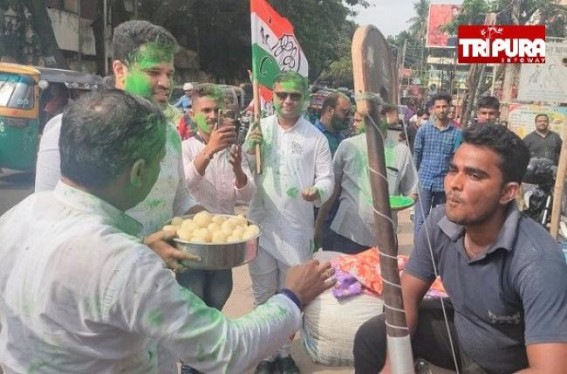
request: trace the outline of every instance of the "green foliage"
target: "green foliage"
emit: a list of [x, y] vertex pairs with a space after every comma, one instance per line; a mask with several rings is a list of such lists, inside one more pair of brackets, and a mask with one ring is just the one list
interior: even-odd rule
[[429, 0], [418, 0], [413, 3], [414, 9], [416, 15], [410, 18], [408, 22], [410, 25], [407, 32], [416, 40], [424, 40], [426, 35], [428, 15], [430, 2]]
[[456, 34], [458, 25], [465, 24], [483, 24], [487, 13], [494, 12], [497, 14], [497, 24], [545, 24], [547, 27], [547, 36], [564, 37], [567, 24], [567, 7], [560, 4], [560, 0], [525, 0], [521, 1], [507, 0], [464, 0], [459, 14], [454, 21], [445, 27], [444, 30], [451, 34]]
[[456, 35], [457, 31], [458, 25], [473, 25], [484, 24], [486, 14], [492, 9], [492, 2], [484, 0], [465, 0], [461, 6], [458, 16], [450, 23], [443, 28], [443, 30], [451, 35]]
[[345, 31], [340, 37], [337, 44], [337, 53], [340, 57], [331, 63], [328, 68], [324, 69], [318, 79], [331, 83], [332, 86], [339, 87], [353, 87], [352, 54], [351, 48], [352, 44], [352, 38], [357, 26], [352, 21], [348, 21], [347, 29]]
[[[247, 70], [251, 68], [249, 1], [236, 0], [139, 0], [138, 17], [161, 25], [169, 29], [182, 45], [197, 52], [201, 69], [209, 73], [221, 82], [242, 81], [247, 79]], [[354, 28], [352, 22], [347, 22], [347, 17], [354, 14], [350, 7], [355, 6], [367, 7], [369, 3], [365, 0], [288, 0], [267, 0], [281, 15], [289, 19], [294, 26], [296, 36], [307, 58], [310, 68], [309, 75], [312, 81], [324, 71], [334, 64], [333, 71], [344, 76], [349, 75], [346, 69], [350, 58], [350, 42]]]
[[[341, 57], [336, 45], [348, 34], [349, 26], [346, 20], [350, 10], [343, 4], [342, 0], [303, 0], [299, 1], [281, 0], [271, 0], [271, 4], [281, 15], [289, 19], [294, 26], [296, 35], [309, 63], [309, 78], [315, 79], [332, 63]], [[354, 4], [355, 0], [350, 2]]]

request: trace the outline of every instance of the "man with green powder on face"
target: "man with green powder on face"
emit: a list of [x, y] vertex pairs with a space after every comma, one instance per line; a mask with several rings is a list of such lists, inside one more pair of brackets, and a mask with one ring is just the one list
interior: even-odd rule
[[[339, 146], [333, 160], [335, 179], [334, 193], [319, 211], [316, 224], [316, 237], [321, 239], [323, 249], [351, 254], [362, 252], [370, 247], [379, 245], [375, 234], [374, 219], [374, 212], [369, 170], [366, 134], [364, 132], [344, 140]], [[388, 118], [380, 126], [379, 136], [383, 138], [385, 161], [387, 171], [388, 191], [390, 196], [402, 195], [416, 198], [418, 180], [416, 170], [412, 163], [412, 157], [408, 146], [388, 135]], [[323, 224], [334, 201], [340, 200], [340, 205], [330, 224], [330, 228], [325, 234]], [[392, 210], [393, 227], [397, 227], [397, 212]], [[390, 113], [393, 106], [385, 105], [380, 113]], [[366, 119], [366, 126], [374, 125]], [[363, 115], [359, 113], [363, 120]]]
[[[223, 117], [222, 110], [224, 106], [223, 92], [214, 84], [200, 84], [192, 88], [192, 106], [189, 110], [192, 120], [197, 126], [197, 131], [194, 136], [183, 141], [182, 150], [186, 182], [196, 200], [209, 211], [216, 214], [235, 214], [235, 207], [237, 200], [249, 203], [256, 190], [247, 158], [243, 157], [240, 145], [235, 145], [236, 137], [234, 122], [232, 119]], [[232, 291], [232, 270], [202, 270], [192, 269], [177, 275], [177, 279], [180, 284], [189, 289], [208, 305], [221, 311]], [[197, 372], [183, 364], [181, 374]]]
[[[175, 38], [164, 28], [145, 21], [136, 20], [123, 23], [115, 28], [112, 42], [113, 58], [112, 64], [115, 88], [150, 99], [159, 106], [162, 111], [167, 111], [174, 70], [173, 60], [177, 45]], [[169, 268], [176, 270], [184, 268], [180, 261], [190, 259], [187, 252], [178, 250], [166, 242], [167, 236], [161, 229], [168, 219], [188, 213], [195, 213], [203, 209], [191, 196], [186, 186], [181, 153], [181, 141], [173, 123], [168, 123], [165, 156], [161, 164], [161, 170], [157, 180], [147, 197], [136, 206], [129, 209], [126, 213], [144, 225], [141, 234], [146, 237], [145, 241], [166, 263]], [[53, 190], [60, 179], [59, 137], [61, 128], [61, 116], [57, 116], [46, 125], [40, 144], [38, 155], [35, 191]], [[175, 357], [166, 357], [168, 353], [160, 349], [160, 370], [172, 372], [176, 371]]]
[[282, 292], [272, 297], [261, 307], [237, 319], [229, 319], [218, 310], [208, 307], [195, 295], [179, 285], [159, 257], [138, 238], [142, 225], [124, 213], [145, 199], [157, 180], [167, 154], [167, 122], [159, 108], [143, 98], [118, 90], [86, 94], [64, 111], [60, 133], [62, 177], [54, 190], [34, 193], [0, 217], [0, 366], [7, 373], [73, 373], [90, 374], [107, 373], [148, 374], [178, 373], [177, 367], [164, 372], [156, 347], [157, 343], [204, 373], [243, 373], [266, 355], [278, 349], [301, 325], [301, 308], [334, 284], [330, 264], [313, 261], [290, 269]]
[[[260, 123], [262, 136], [261, 151], [263, 170], [262, 174], [256, 175], [257, 192], [252, 201], [248, 216], [262, 224], [263, 234], [260, 238], [258, 254], [249, 267], [256, 306], [261, 305], [280, 289], [286, 273], [291, 266], [310, 260], [313, 252], [314, 217], [313, 206], [319, 206], [328, 199], [333, 189], [332, 161], [328, 143], [324, 135], [309, 122], [301, 116], [306, 93], [308, 88], [306, 79], [297, 73], [289, 71], [276, 76], [273, 88], [273, 98], [276, 114], [265, 118]], [[298, 373], [299, 370], [290, 355], [290, 344], [286, 344], [279, 352], [277, 356], [268, 357], [257, 366], [256, 373], [272, 373], [277, 365], [281, 373]], [[250, 135], [254, 139], [260, 133], [255, 129]], [[255, 158], [251, 157], [251, 168], [255, 170]], [[256, 147], [250, 146], [248, 153], [254, 153]]]
[[[150, 99], [163, 110], [167, 108], [174, 69], [173, 58], [177, 43], [172, 35], [165, 29], [145, 21], [129, 21], [118, 26], [114, 32], [112, 47], [114, 56], [113, 67], [115, 87]], [[168, 125], [166, 154], [158, 181], [146, 199], [127, 213], [144, 225], [143, 234], [153, 239], [150, 234], [156, 233], [155, 236], [163, 236], [161, 229], [165, 221], [174, 216], [201, 210], [189, 193], [185, 185], [183, 166], [181, 156], [181, 142], [175, 128]], [[61, 126], [61, 116], [57, 116], [47, 124], [41, 140], [38, 156], [35, 186], [35, 191], [52, 190], [60, 179], [59, 135]], [[184, 252], [176, 250], [165, 242], [151, 240], [157, 243], [151, 247], [167, 261], [168, 266], [175, 269], [179, 267], [177, 260], [183, 260]]]

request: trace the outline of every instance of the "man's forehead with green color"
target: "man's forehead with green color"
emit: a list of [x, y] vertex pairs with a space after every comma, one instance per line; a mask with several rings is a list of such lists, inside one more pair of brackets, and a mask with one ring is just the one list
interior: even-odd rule
[[294, 81], [286, 81], [282, 82], [279, 82], [274, 85], [280, 87], [287, 92], [298, 92], [303, 94], [303, 88], [301, 83]]
[[139, 69], [148, 69], [155, 65], [164, 63], [169, 64], [173, 64], [174, 58], [174, 48], [170, 46], [164, 46], [154, 42], [151, 42], [144, 44], [134, 52], [128, 56], [126, 63], [130, 66], [136, 65]]

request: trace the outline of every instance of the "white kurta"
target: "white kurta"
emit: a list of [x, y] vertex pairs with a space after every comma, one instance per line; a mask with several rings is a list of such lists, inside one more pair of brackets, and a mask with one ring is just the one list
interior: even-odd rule
[[[260, 238], [260, 246], [277, 259], [289, 265], [294, 265], [310, 259], [313, 251], [314, 219], [314, 205], [318, 207], [328, 199], [333, 192], [334, 180], [331, 155], [326, 137], [307, 120], [300, 118], [294, 126], [286, 130], [279, 125], [275, 115], [261, 120], [261, 127], [263, 135], [262, 154], [262, 174], [256, 176], [257, 192], [252, 201], [248, 215], [262, 226], [263, 234]], [[300, 191], [313, 186], [319, 190], [320, 198], [314, 202], [308, 202], [302, 199]], [[255, 160], [251, 160], [251, 167], [255, 169]]]
[[227, 149], [217, 152], [207, 166], [204, 175], [200, 175], [195, 166], [194, 161], [198, 154], [202, 152], [206, 145], [194, 137], [182, 142], [182, 153], [186, 182], [196, 200], [210, 212], [220, 214], [234, 214], [234, 208], [237, 201], [249, 202], [252, 198], [256, 190], [256, 188], [247, 157], [243, 154], [241, 165], [243, 171], [247, 177], [247, 184], [240, 189], [236, 187], [233, 167], [229, 162], [230, 153]]
[[[168, 123], [166, 145], [166, 154], [161, 164], [161, 169], [158, 179], [146, 199], [135, 207], [127, 211], [130, 216], [143, 224], [142, 234], [146, 235], [161, 230], [165, 222], [175, 216], [183, 215], [189, 209], [197, 203], [191, 196], [185, 184], [185, 179], [181, 154], [181, 141], [176, 129]], [[59, 142], [62, 115], [58, 115], [48, 122], [40, 143], [36, 171], [35, 192], [53, 190], [61, 177], [60, 165]]]
[[215, 309], [209, 308], [191, 292], [181, 287], [159, 257], [136, 238], [141, 225], [122, 212], [94, 196], [61, 183], [54, 190], [34, 194], [0, 217], [0, 305], [0, 363], [7, 374], [36, 372], [47, 374], [72, 373], [157, 373], [156, 342], [161, 344], [196, 369], [206, 373], [241, 373], [267, 355], [276, 351], [299, 328], [301, 312], [298, 307], [284, 295], [275, 295], [264, 305], [243, 317], [231, 321]]

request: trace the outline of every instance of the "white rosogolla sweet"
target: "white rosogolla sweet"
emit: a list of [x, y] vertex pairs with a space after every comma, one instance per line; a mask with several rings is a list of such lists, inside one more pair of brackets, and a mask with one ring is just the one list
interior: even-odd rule
[[244, 215], [233, 216], [217, 215], [204, 211], [194, 215], [192, 219], [184, 219], [181, 217], [174, 217], [169, 224], [163, 227], [163, 230], [170, 235], [177, 235], [181, 240], [194, 243], [205, 243], [218, 244], [242, 242], [257, 236], [260, 232], [260, 228], [256, 225], [248, 225], [248, 221]]

